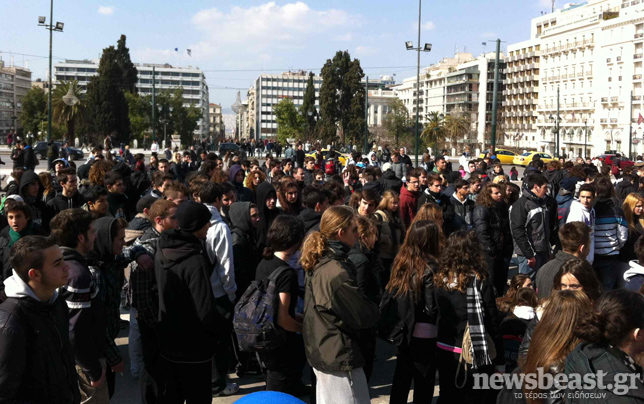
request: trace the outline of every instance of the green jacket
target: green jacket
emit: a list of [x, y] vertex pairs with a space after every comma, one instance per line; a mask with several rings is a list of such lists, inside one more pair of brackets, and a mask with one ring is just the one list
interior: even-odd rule
[[330, 253], [322, 258], [311, 273], [307, 273], [304, 309], [303, 336], [307, 359], [313, 368], [323, 371], [347, 371], [365, 366], [365, 359], [359, 347], [360, 330], [374, 327], [380, 317], [378, 305], [369, 300], [358, 288], [355, 278], [355, 270], [348, 258], [349, 246], [340, 242], [330, 242]]

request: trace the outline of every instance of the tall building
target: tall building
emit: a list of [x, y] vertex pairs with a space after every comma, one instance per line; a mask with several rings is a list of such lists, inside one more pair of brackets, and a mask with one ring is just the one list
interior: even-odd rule
[[537, 118], [537, 107], [539, 102], [540, 50], [540, 42], [537, 38], [515, 44], [508, 45], [506, 61], [506, 77], [502, 115], [504, 122], [503, 132], [505, 135], [504, 142], [506, 146], [513, 146], [519, 148], [530, 148], [538, 141]]
[[391, 112], [390, 103], [397, 98], [394, 90], [379, 88], [371, 89], [371, 83], [370, 81], [368, 92], [368, 126], [382, 126], [385, 115]]
[[[285, 72], [281, 74], [262, 74], [255, 80], [254, 89], [255, 89], [254, 96], [255, 100], [254, 105], [254, 119], [249, 119], [249, 121], [254, 121], [254, 135], [255, 139], [260, 139], [276, 137], [277, 133], [277, 123], [273, 110], [273, 106], [277, 104], [284, 98], [290, 98], [297, 108], [302, 105], [308, 81], [308, 72], [304, 71], [297, 71], [293, 72]], [[319, 90], [323, 79], [319, 76], [314, 76], [314, 81], [316, 101], [316, 108], [319, 108]]]
[[214, 138], [224, 137], [225, 131], [225, 126], [223, 120], [221, 104], [211, 103], [209, 105], [209, 113], [210, 125], [209, 132]]
[[25, 68], [17, 66], [5, 66], [3, 61], [0, 60], [0, 135], [5, 136], [12, 130], [16, 130], [21, 127], [18, 119], [19, 115], [22, 110], [22, 100], [31, 87], [31, 71]]
[[[168, 64], [147, 64], [134, 64], [138, 71], [138, 81], [136, 85], [139, 95], [152, 95], [152, 77], [153, 67], [155, 71], [155, 89], [156, 95], [165, 90], [173, 90], [180, 87], [183, 89], [184, 106], [192, 105], [201, 110], [201, 118], [194, 132], [195, 136], [204, 137], [208, 136], [209, 130], [209, 92], [204, 73], [199, 69], [190, 66], [186, 68], [172, 66]], [[77, 80], [81, 88], [85, 88], [91, 77], [96, 75], [100, 60], [95, 59], [91, 60], [68, 60], [54, 65], [54, 81], [67, 80]]]

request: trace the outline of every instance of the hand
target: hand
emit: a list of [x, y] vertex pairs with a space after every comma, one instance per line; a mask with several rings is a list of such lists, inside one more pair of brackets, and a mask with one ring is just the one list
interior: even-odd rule
[[90, 381], [90, 386], [94, 388], [98, 388], [102, 386], [105, 383], [106, 377], [105, 369], [102, 369], [102, 374], [100, 379], [96, 381]]
[[345, 186], [349, 186], [350, 182], [350, 173], [348, 171], [344, 171], [346, 172], [343, 172], [343, 181]]
[[528, 260], [528, 266], [533, 269], [536, 264], [536, 259], [537, 258], [533, 257], [529, 259]]
[[138, 265], [144, 270], [149, 271], [147, 270], [152, 270], [154, 267], [154, 262], [151, 257], [147, 254], [142, 254], [136, 259], [137, 265]]
[[111, 367], [112, 372], [117, 373], [123, 373], [125, 370], [125, 363], [122, 359], [117, 365]]

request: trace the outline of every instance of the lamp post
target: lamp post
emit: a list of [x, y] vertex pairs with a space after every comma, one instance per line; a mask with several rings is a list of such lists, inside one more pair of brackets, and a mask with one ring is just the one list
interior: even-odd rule
[[440, 129], [438, 122], [440, 122], [444, 119], [444, 115], [442, 113], [438, 115], [438, 120], [437, 124], [434, 129], [435, 137], [435, 151], [434, 153], [437, 158], [438, 154], [438, 132]]
[[167, 121], [168, 123], [167, 118], [161, 118], [160, 117], [159, 122], [164, 125], [164, 145], [167, 146], [167, 135], [166, 133]]
[[586, 160], [587, 156], [587, 134], [588, 136], [587, 129], [587, 119], [585, 119], [584, 122], [585, 126], [584, 137], [584, 161]]
[[417, 64], [416, 97], [416, 105], [415, 128], [415, 163], [418, 167], [419, 141], [419, 108], [420, 82], [419, 78], [420, 64], [420, 54], [421, 50], [424, 52], [430, 52], [433, 44], [425, 43], [421, 49], [421, 18], [422, 0], [419, 0], [418, 29], [418, 47], [414, 49], [412, 41], [406, 41], [406, 50], [413, 50], [417, 51]]
[[64, 23], [58, 22], [53, 26], [53, 0], [50, 0], [50, 20], [49, 24], [46, 24], [46, 16], [38, 16], [38, 25], [44, 27], [50, 31], [49, 42], [49, 77], [48, 100], [48, 125], [47, 140], [50, 141], [52, 134], [52, 77], [53, 73], [52, 68], [52, 51], [53, 31], [62, 32], [64, 27]]

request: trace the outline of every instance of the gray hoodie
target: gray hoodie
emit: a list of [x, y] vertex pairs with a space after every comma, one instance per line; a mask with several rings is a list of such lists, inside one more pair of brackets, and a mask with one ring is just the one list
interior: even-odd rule
[[[5, 288], [5, 292], [8, 297], [19, 298], [30, 297], [36, 301], [41, 302], [40, 298], [38, 297], [28, 284], [23, 281], [16, 273], [14, 269], [11, 277], [7, 278], [4, 282]], [[55, 291], [53, 296], [49, 300], [47, 303], [51, 303], [55, 302], [58, 296], [58, 291]]]

